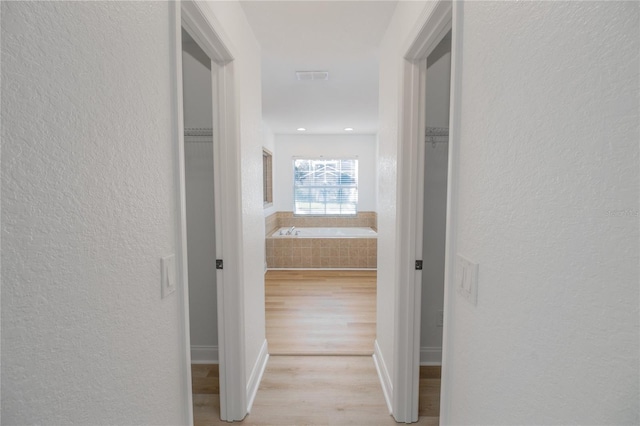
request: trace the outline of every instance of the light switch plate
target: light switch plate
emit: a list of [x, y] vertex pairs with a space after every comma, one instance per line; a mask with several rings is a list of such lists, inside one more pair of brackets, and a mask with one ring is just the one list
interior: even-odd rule
[[461, 296], [474, 306], [478, 304], [477, 303], [478, 264], [472, 262], [460, 255], [457, 255], [456, 260], [456, 270], [455, 281], [458, 292]]
[[174, 293], [176, 289], [176, 282], [175, 259], [175, 255], [172, 255], [161, 258], [161, 289], [162, 299], [163, 299]]

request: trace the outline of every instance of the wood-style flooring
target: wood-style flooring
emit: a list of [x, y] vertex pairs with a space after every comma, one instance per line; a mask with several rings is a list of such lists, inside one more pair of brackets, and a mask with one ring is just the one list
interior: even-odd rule
[[[394, 419], [389, 415], [372, 358], [363, 356], [274, 356], [270, 359], [250, 414], [244, 420], [241, 424], [254, 425], [397, 425]], [[193, 365], [193, 386], [194, 426], [229, 424], [219, 419], [218, 365]], [[415, 425], [438, 425], [440, 381], [439, 367], [420, 367], [420, 382], [419, 422]]]
[[[326, 271], [269, 271], [265, 277], [266, 331], [271, 355], [251, 412], [242, 423], [249, 425], [396, 425], [387, 408], [372, 357], [375, 334], [376, 271]], [[192, 365], [194, 420], [196, 426], [229, 424], [219, 419], [218, 365]], [[419, 425], [437, 425], [439, 412], [440, 367], [420, 367]]]
[[268, 271], [265, 278], [266, 334], [270, 355], [372, 355], [376, 330], [376, 271], [298, 270], [279, 271]]

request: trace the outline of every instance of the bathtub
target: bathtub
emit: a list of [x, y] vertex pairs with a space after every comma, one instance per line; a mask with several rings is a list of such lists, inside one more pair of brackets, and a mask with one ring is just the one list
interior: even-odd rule
[[286, 235], [289, 227], [278, 229], [266, 238], [267, 267], [275, 269], [375, 269], [377, 265], [377, 232], [370, 228], [341, 227], [327, 228], [319, 228], [307, 227], [295, 228], [292, 235]]
[[272, 235], [272, 237], [279, 238], [290, 238], [294, 237], [301, 238], [377, 238], [377, 233], [372, 228], [366, 227], [305, 227], [295, 228], [292, 234], [286, 235], [290, 228], [284, 227], [275, 231]]

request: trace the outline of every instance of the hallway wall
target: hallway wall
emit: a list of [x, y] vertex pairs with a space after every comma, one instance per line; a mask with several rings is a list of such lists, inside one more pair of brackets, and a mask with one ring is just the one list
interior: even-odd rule
[[[631, 2], [529, 2], [525, 3], [467, 2], [463, 3], [463, 70], [460, 85], [462, 111], [457, 154], [459, 194], [454, 200], [457, 252], [479, 264], [478, 303], [473, 307], [452, 288], [445, 337], [443, 381], [446, 391], [440, 419], [443, 424], [638, 424], [640, 320], [638, 305], [639, 223], [639, 63], [640, 40], [638, 36], [639, 4]], [[388, 306], [394, 295], [396, 242], [394, 238], [398, 137], [398, 112], [403, 46], [422, 9], [401, 2], [381, 47], [379, 165], [379, 306]], [[393, 310], [378, 310], [377, 339], [388, 366], [393, 364]]]
[[638, 306], [639, 222], [639, 68], [639, 3], [572, 2], [464, 3], [464, 23], [461, 127], [459, 146], [459, 192], [454, 219], [458, 224], [456, 241], [458, 253], [479, 264], [478, 302], [474, 307], [452, 291], [452, 318], [447, 330], [450, 345], [445, 350], [451, 364], [445, 369], [452, 402], [443, 419], [446, 424], [639, 424], [639, 317]]
[[174, 133], [172, 102], [170, 3], [129, 2], [1, 2], [2, 62], [2, 242], [2, 424], [184, 424], [186, 403], [181, 391], [184, 382], [179, 291], [161, 300], [160, 258], [176, 252], [175, 223]]

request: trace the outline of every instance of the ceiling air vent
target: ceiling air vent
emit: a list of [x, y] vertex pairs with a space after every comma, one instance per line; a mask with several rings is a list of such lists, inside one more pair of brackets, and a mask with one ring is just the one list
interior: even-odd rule
[[297, 80], [301, 81], [324, 80], [328, 80], [330, 74], [326, 71], [297, 71], [296, 74]]

